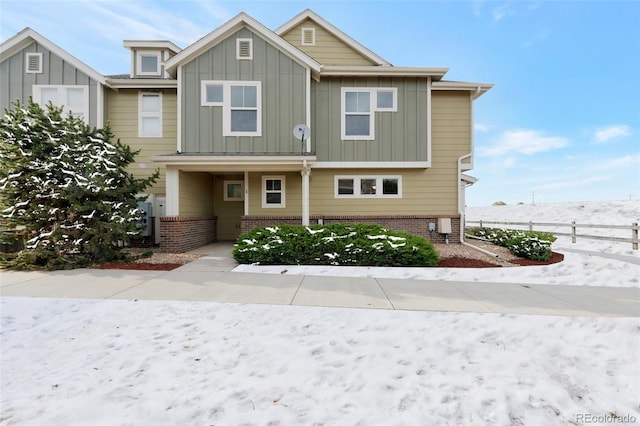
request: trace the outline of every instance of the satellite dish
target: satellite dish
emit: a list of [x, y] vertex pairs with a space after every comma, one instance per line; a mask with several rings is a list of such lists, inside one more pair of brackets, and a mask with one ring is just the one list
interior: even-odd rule
[[310, 130], [308, 126], [304, 124], [298, 124], [294, 126], [293, 130], [293, 134], [295, 138], [301, 141], [305, 141], [309, 138], [310, 134]]

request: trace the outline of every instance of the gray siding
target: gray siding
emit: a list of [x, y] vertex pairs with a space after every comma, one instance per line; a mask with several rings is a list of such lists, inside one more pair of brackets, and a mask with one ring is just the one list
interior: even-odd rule
[[[2, 58], [0, 65], [0, 107], [3, 112], [5, 108], [11, 108], [14, 101], [19, 99], [24, 105], [32, 94], [32, 85], [89, 85], [89, 123], [92, 127], [97, 125], [97, 92], [99, 86], [97, 82], [64, 60], [37, 43], [34, 42], [8, 58]], [[43, 53], [43, 72], [39, 74], [26, 74], [25, 69], [25, 53]]]
[[[300, 152], [300, 142], [293, 137], [292, 132], [294, 125], [305, 122], [305, 68], [257, 35], [244, 28], [229, 37], [183, 67], [182, 72], [182, 92], [181, 96], [182, 108], [182, 152], [198, 153], [232, 154], [237, 153], [280, 154]], [[222, 122], [223, 106], [201, 106], [201, 84], [202, 80], [221, 80], [262, 81], [262, 137], [250, 137], [222, 136]], [[236, 38], [253, 38], [253, 60], [236, 60]]]
[[[324, 78], [319, 82], [312, 81], [312, 138], [318, 161], [428, 161], [427, 132], [427, 101], [428, 87], [426, 79], [408, 78]], [[341, 87], [397, 87], [397, 112], [375, 112], [375, 140], [341, 140]]]

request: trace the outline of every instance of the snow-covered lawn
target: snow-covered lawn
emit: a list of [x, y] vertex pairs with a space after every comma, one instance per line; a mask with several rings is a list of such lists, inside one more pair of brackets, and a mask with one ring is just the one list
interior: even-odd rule
[[[125, 424], [194, 425], [313, 425], [478, 425], [637, 424], [640, 420], [640, 362], [640, 321], [636, 318], [589, 318], [460, 313], [446, 313], [185, 302], [1, 298], [0, 423], [10, 425], [121, 425]], [[567, 260], [557, 266], [494, 269], [490, 271], [442, 272], [449, 279], [533, 282], [639, 286], [638, 264], [598, 257], [567, 253]], [[614, 248], [608, 251], [638, 258], [630, 249]], [[486, 219], [522, 221], [530, 218], [490, 216]], [[363, 267], [353, 274], [378, 274], [382, 271]], [[637, 218], [638, 204], [627, 215]], [[545, 221], [574, 220], [545, 217]], [[618, 223], [596, 219], [595, 223]], [[408, 271], [397, 270], [395, 277]]]
[[604, 416], [613, 413], [639, 419], [638, 319], [609, 319], [387, 311], [328, 308], [177, 302], [4, 298], [2, 302], [2, 423], [9, 425], [152, 425], [308, 425], [315, 424], [338, 425], [542, 425], [575, 424], [580, 415]]

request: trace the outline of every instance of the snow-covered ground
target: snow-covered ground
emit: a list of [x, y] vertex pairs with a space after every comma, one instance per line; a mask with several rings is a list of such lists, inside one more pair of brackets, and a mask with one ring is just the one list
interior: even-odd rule
[[[630, 242], [615, 242], [578, 238], [575, 244], [571, 242], [571, 237], [560, 237], [553, 245], [554, 250], [565, 253], [564, 262], [547, 266], [479, 269], [444, 268], [382, 268], [315, 266], [286, 266], [287, 273], [305, 275], [360, 276], [384, 278], [400, 278], [457, 281], [527, 283], [532, 284], [640, 287], [640, 250], [633, 250]], [[611, 201], [607, 202], [569, 203], [530, 205], [467, 207], [467, 221], [483, 220], [521, 222], [570, 223], [574, 221], [579, 224], [622, 225], [628, 226], [627, 230], [607, 229], [603, 230], [590, 228], [580, 229], [578, 234], [595, 235], [608, 235], [618, 237], [631, 238], [631, 224], [640, 222], [640, 201]], [[279, 274], [284, 269], [280, 266], [239, 265], [235, 270], [245, 272], [255, 272]], [[617, 260], [606, 256], [611, 254], [629, 257], [637, 263]], [[590, 251], [594, 254], [576, 253], [562, 250], [564, 248]], [[559, 232], [570, 232], [568, 228], [562, 228]]]
[[[528, 425], [639, 424], [640, 362], [640, 321], [636, 318], [594, 318], [422, 312], [185, 302], [6, 298], [0, 299], [0, 424], [13, 425], [196, 425], [308, 425]], [[564, 280], [568, 272], [583, 284], [607, 285], [606, 278], [638, 284], [637, 265], [624, 276], [605, 274], [601, 257], [580, 258], [584, 268], [555, 269], [551, 267], [515, 268], [525, 282], [542, 275], [547, 281]], [[529, 218], [491, 217], [486, 219], [530, 220]], [[465, 277], [472, 281], [477, 276], [469, 271]]]

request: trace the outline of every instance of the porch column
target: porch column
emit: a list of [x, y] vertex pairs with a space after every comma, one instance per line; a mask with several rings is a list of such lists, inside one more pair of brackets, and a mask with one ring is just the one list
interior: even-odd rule
[[310, 221], [309, 216], [309, 183], [310, 169], [306, 166], [301, 170], [302, 182], [302, 226], [308, 226]]
[[166, 171], [166, 216], [179, 216], [179, 170], [167, 166]]

